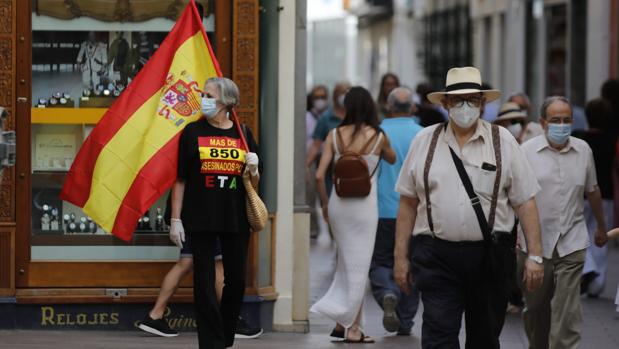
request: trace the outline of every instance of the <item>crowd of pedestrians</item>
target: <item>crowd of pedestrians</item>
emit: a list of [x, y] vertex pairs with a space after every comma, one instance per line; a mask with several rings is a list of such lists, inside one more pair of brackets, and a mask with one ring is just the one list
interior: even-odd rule
[[[382, 76], [376, 101], [365, 88], [342, 82], [335, 85], [330, 102], [327, 86], [315, 86], [308, 95], [307, 130], [307, 171], [308, 205], [313, 209], [312, 238], [317, 238], [322, 216], [338, 250], [333, 282], [324, 296], [310, 309], [331, 319], [335, 325], [331, 333], [332, 339], [352, 343], [371, 343], [375, 340], [362, 333], [363, 299], [367, 287], [383, 311], [383, 327], [389, 332], [409, 336], [420, 301], [423, 305], [422, 348], [458, 348], [461, 325], [464, 317], [467, 348], [498, 348], [506, 312], [521, 312], [530, 348], [579, 348], [582, 324], [581, 295], [598, 298], [606, 286], [608, 232], [619, 225], [619, 156], [619, 81], [609, 80], [601, 88], [601, 97], [589, 101], [584, 108], [576, 106], [563, 96], [548, 96], [537, 111], [532, 109], [528, 96], [521, 92], [506, 97], [483, 82], [479, 69], [468, 67], [449, 69], [444, 87], [439, 92], [426, 83], [419, 84], [414, 91], [403, 85], [396, 74]], [[616, 309], [619, 314], [619, 285], [617, 289]], [[349, 190], [353, 183], [361, 190]]]

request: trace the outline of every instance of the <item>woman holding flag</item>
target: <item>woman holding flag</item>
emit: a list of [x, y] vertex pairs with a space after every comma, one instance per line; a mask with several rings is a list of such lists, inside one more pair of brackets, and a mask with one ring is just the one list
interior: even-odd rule
[[[257, 187], [259, 176], [257, 146], [249, 128], [236, 126], [231, 119], [234, 107], [239, 104], [239, 90], [234, 82], [226, 78], [208, 78], [202, 93], [201, 108], [203, 117], [185, 127], [179, 141], [177, 179], [172, 190], [172, 206], [170, 239], [179, 246], [190, 236], [194, 261], [194, 296], [200, 348], [221, 348], [233, 346], [236, 327], [245, 288], [246, 263], [250, 230], [247, 218], [245, 202], [246, 193], [242, 178], [243, 171], [249, 171], [253, 185]], [[217, 238], [220, 242], [224, 268], [224, 287], [220, 306], [217, 300], [215, 288], [215, 259]]]

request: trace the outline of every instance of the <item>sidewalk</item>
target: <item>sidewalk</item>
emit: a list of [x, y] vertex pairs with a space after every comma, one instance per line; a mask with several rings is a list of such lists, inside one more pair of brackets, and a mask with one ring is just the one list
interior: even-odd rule
[[[0, 349], [66, 349], [79, 348], [120, 349], [129, 348], [133, 349], [160, 348], [164, 349], [197, 348], [197, 338], [195, 333], [183, 333], [177, 338], [161, 338], [149, 336], [140, 332], [43, 331], [0, 331]], [[598, 349], [619, 348], [619, 319], [615, 318], [614, 298], [619, 277], [619, 249], [611, 243], [609, 253], [609, 267], [608, 284], [604, 293], [600, 299], [591, 299], [583, 298], [583, 338], [581, 347]], [[268, 333], [256, 340], [238, 340], [233, 348], [250, 349], [324, 349], [350, 347], [351, 345], [331, 343], [327, 336], [334, 324], [327, 319], [310, 314], [311, 334]], [[365, 305], [365, 333], [376, 338], [377, 344], [363, 344], [363, 348], [389, 349], [420, 349], [421, 319], [421, 309], [417, 316], [412, 337], [397, 337], [386, 333], [382, 326], [382, 313], [373, 298], [368, 294]], [[326, 292], [332, 278], [334, 250], [324, 234], [318, 240], [312, 242], [311, 257], [311, 304]], [[527, 344], [521, 321], [518, 315], [509, 315], [501, 338], [503, 349], [527, 349]], [[465, 337], [461, 336], [462, 344]]]

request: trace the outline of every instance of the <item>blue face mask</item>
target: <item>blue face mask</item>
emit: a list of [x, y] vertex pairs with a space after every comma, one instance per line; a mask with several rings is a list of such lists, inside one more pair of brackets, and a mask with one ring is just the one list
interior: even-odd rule
[[201, 101], [201, 110], [203, 114], [204, 115], [208, 118], [211, 118], [215, 116], [218, 112], [216, 101], [216, 99], [214, 98], [203, 97]]
[[568, 140], [571, 133], [571, 123], [565, 124], [549, 123], [548, 126], [547, 137], [550, 142], [557, 145], [564, 145]]

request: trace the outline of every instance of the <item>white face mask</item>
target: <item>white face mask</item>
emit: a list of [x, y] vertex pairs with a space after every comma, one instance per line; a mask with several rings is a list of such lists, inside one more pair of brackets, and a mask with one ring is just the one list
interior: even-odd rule
[[216, 99], [214, 98], [203, 97], [201, 101], [201, 110], [203, 114], [204, 115], [208, 118], [213, 118], [218, 112], [216, 101]]
[[520, 135], [522, 131], [522, 125], [519, 123], [514, 123], [516, 124], [512, 124], [506, 127], [514, 137], [518, 138]]
[[472, 107], [467, 104], [469, 103], [463, 103], [462, 107], [453, 107], [449, 109], [449, 115], [454, 122], [460, 127], [466, 129], [470, 127], [476, 122], [480, 115], [480, 107]]
[[324, 111], [327, 108], [328, 104], [326, 99], [322, 98], [318, 98], [313, 101], [313, 106], [316, 111], [320, 113]]

